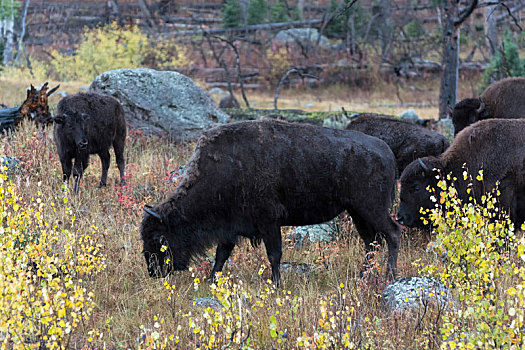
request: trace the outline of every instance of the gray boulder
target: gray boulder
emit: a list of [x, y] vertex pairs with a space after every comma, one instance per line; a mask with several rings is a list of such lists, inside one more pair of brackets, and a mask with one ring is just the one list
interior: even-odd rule
[[293, 229], [287, 238], [291, 239], [293, 241], [297, 242], [297, 246], [301, 246], [305, 240], [313, 243], [320, 242], [330, 242], [336, 240], [340, 232], [339, 225], [336, 221], [332, 220], [330, 222], [312, 225], [298, 226], [293, 228]]
[[[319, 33], [317, 29], [313, 28], [293, 28], [291, 29], [283, 30], [278, 32], [274, 39], [275, 42], [279, 44], [290, 44], [299, 43], [304, 44], [306, 43], [311, 44], [316, 44], [319, 37]], [[319, 46], [323, 48], [329, 48], [329, 39], [322, 35], [319, 41]]]
[[397, 115], [399, 117], [402, 119], [405, 119], [411, 121], [417, 121], [419, 118], [417, 114], [414, 109], [408, 109]]
[[433, 303], [442, 308], [453, 302], [450, 290], [440, 281], [431, 277], [404, 277], [393, 282], [385, 288], [382, 294], [383, 305], [394, 311], [417, 311], [423, 308], [429, 303]]
[[210, 308], [215, 310], [216, 311], [220, 311], [223, 307], [222, 302], [219, 300], [213, 297], [195, 297], [190, 303], [190, 305], [199, 308], [206, 308], [210, 307]]
[[121, 69], [109, 71], [97, 76], [88, 90], [113, 96], [120, 101], [124, 109], [127, 121], [131, 128], [143, 130], [146, 135], [168, 135], [173, 141], [183, 141], [193, 139], [199, 136], [202, 131], [220, 123], [225, 123], [229, 121], [229, 116], [220, 110], [209, 96], [189, 78], [179, 73], [171, 71], [160, 71], [144, 68], [136, 69]]

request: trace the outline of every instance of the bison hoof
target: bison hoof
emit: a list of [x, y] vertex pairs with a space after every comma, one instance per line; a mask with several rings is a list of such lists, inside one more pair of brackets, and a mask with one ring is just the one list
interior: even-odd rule
[[106, 183], [101, 183], [103, 182], [99, 183], [98, 189], [99, 188], [106, 187]]

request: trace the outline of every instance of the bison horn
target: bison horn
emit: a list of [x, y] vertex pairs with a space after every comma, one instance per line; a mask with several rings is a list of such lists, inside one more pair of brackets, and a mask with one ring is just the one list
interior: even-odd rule
[[161, 215], [151, 209], [149, 209], [153, 207], [146, 205], [143, 209], [145, 212], [151, 215], [156, 218], [162, 222], [163, 221]]
[[480, 100], [480, 105], [478, 109], [475, 111], [479, 114], [480, 114], [485, 110], [486, 106], [482, 99], [480, 97], [479, 102]]
[[55, 92], [60, 86], [60, 84], [58, 85], [49, 91], [47, 92], [47, 96], [49, 96]]
[[424, 170], [425, 171], [429, 171], [429, 169], [427, 165], [420, 159], [422, 158], [419, 158], [417, 159], [420, 164]]

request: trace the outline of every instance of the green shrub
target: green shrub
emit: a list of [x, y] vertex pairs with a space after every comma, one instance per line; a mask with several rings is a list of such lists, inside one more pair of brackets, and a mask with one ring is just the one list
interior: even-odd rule
[[424, 33], [424, 29], [421, 24], [418, 20], [415, 19], [405, 25], [404, 29], [406, 33], [409, 37], [417, 38], [421, 37]]
[[222, 22], [223, 28], [233, 28], [241, 26], [242, 12], [240, 2], [239, 0], [227, 0], [224, 4], [222, 10]]
[[[525, 300], [525, 238], [517, 239], [514, 233], [514, 228], [507, 215], [497, 208], [497, 200], [499, 193], [497, 188], [490, 193], [483, 196], [480, 203], [465, 203], [461, 201], [449, 175], [445, 179], [439, 180], [440, 195], [432, 197], [437, 207], [428, 213], [436, 234], [436, 242], [432, 244], [434, 252], [441, 258], [441, 263], [427, 265], [425, 271], [433, 275], [438, 274], [443, 282], [454, 291], [460, 301], [445, 311], [441, 331], [443, 343], [442, 348], [457, 348], [477, 349], [492, 348], [505, 349], [520, 348], [524, 346], [523, 332], [525, 312], [524, 304]], [[483, 174], [481, 170], [475, 181], [483, 181]], [[466, 171], [463, 178], [467, 179]]]
[[[0, 337], [2, 341], [2, 348], [17, 349], [67, 349], [72, 334], [88, 320], [93, 312], [95, 296], [83, 280], [104, 270], [106, 266], [105, 256], [101, 252], [96, 226], [92, 225], [91, 232], [76, 232], [67, 228], [74, 223], [75, 217], [71, 215], [67, 196], [63, 198], [63, 203], [53, 203], [52, 198], [44, 197], [39, 190], [28, 204], [22, 201], [16, 187], [1, 173], [0, 178]], [[47, 207], [63, 214], [68, 223], [59, 225], [46, 222], [44, 211]]]
[[278, 0], [271, 8], [271, 12], [272, 22], [275, 23], [281, 23], [288, 22], [289, 18], [287, 12], [287, 8], [285, 2], [282, 0]]
[[519, 54], [520, 48], [514, 39], [510, 31], [506, 31], [503, 38], [503, 49], [498, 51], [496, 55], [491, 60], [483, 75], [483, 83], [479, 87], [480, 91], [481, 91], [493, 82], [506, 77], [525, 76], [525, 59], [520, 59]]
[[52, 51], [53, 59], [50, 63], [54, 72], [60, 80], [65, 81], [77, 80], [82, 81], [90, 81], [96, 76], [106, 71], [121, 68], [138, 68], [149, 62], [149, 66], [163, 69], [186, 66], [187, 62], [184, 52], [177, 51], [177, 45], [164, 42], [157, 43], [149, 40], [147, 36], [141, 32], [137, 25], [130, 29], [118, 26], [115, 22], [103, 27], [86, 30], [82, 36], [80, 45], [73, 55], [60, 52], [56, 50]]
[[[355, 34], [360, 35], [364, 32], [369, 20], [369, 16], [365, 9], [362, 6], [360, 2], [355, 3], [350, 9], [341, 14], [337, 13], [337, 0], [331, 0], [330, 5], [329, 13], [331, 13], [335, 16], [326, 28], [324, 33], [328, 36], [332, 36], [339, 37], [345, 35], [350, 29], [348, 25], [349, 17], [353, 16]], [[343, 0], [345, 1], [341, 9], [348, 5], [351, 0]]]
[[253, 25], [265, 23], [267, 19], [268, 10], [268, 6], [266, 0], [253, 0], [249, 2], [248, 11], [248, 25]]

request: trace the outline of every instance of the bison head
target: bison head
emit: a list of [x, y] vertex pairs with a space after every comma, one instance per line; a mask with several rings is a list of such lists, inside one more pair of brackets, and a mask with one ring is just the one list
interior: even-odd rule
[[60, 113], [52, 120], [59, 126], [57, 127], [62, 128], [62, 133], [67, 140], [74, 142], [74, 147], [79, 151], [83, 151], [87, 150], [88, 146], [88, 140], [86, 136], [86, 129], [90, 119], [89, 115], [75, 111], [67, 111], [69, 112]]
[[159, 214], [160, 210], [147, 206], [144, 208], [145, 214], [140, 229], [143, 242], [143, 253], [150, 277], [165, 277], [172, 271], [186, 270], [190, 259], [188, 250], [184, 248], [182, 237], [177, 236], [175, 232], [171, 232], [179, 225], [171, 221], [169, 216]]
[[430, 198], [432, 193], [428, 191], [428, 187], [435, 189], [437, 182], [436, 176], [439, 175], [432, 169], [441, 169], [441, 164], [438, 158], [434, 157], [426, 157], [421, 159], [419, 158], [408, 165], [404, 170], [400, 179], [401, 185], [400, 202], [397, 217], [397, 221], [401, 224], [410, 227], [425, 227], [421, 217], [420, 209], [430, 209], [435, 205]]
[[474, 123], [480, 120], [487, 118], [487, 109], [485, 103], [479, 98], [473, 98], [469, 99], [465, 99], [456, 104], [453, 109], [451, 113], [451, 117], [453, 122], [455, 135], [465, 128], [469, 125]]

